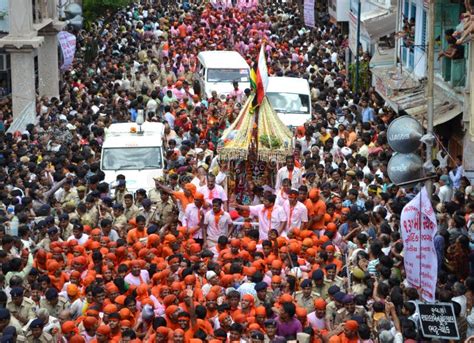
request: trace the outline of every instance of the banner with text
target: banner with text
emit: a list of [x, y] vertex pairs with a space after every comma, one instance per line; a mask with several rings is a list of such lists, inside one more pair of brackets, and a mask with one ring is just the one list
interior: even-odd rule
[[63, 64], [60, 69], [64, 70], [68, 69], [71, 67], [74, 57], [76, 49], [76, 39], [75, 35], [65, 31], [58, 32], [58, 40], [61, 48], [63, 59]]
[[305, 25], [311, 27], [315, 27], [315, 0], [304, 0], [304, 19]]
[[401, 225], [404, 253], [404, 264], [406, 273], [406, 277], [410, 287], [417, 288], [425, 301], [434, 302], [438, 268], [437, 263], [437, 256], [434, 245], [434, 239], [437, 229], [436, 217], [425, 187], [403, 208], [401, 215]]

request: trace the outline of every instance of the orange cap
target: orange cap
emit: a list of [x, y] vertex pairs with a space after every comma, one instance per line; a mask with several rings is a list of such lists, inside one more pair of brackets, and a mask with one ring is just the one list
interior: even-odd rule
[[324, 310], [326, 308], [326, 304], [327, 305], [325, 300], [321, 298], [318, 298], [314, 300], [314, 305], [317, 310]]
[[71, 333], [76, 331], [76, 325], [74, 321], [65, 321], [61, 326], [61, 330], [63, 334]]
[[280, 303], [284, 303], [293, 302], [293, 297], [289, 294], [286, 293], [281, 295], [279, 301]]
[[111, 331], [111, 328], [107, 325], [102, 324], [102, 325], [99, 326], [97, 330], [97, 333], [99, 333], [103, 335], [107, 335], [106, 336], [110, 335]]

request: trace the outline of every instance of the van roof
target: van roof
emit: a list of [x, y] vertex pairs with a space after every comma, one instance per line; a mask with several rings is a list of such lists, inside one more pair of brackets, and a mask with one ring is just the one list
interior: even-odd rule
[[269, 93], [292, 93], [305, 94], [309, 94], [310, 92], [309, 84], [307, 80], [303, 78], [287, 77], [269, 77], [269, 80], [266, 92]]
[[[115, 123], [110, 125], [105, 131], [105, 138], [115, 136], [115, 137], [122, 136], [120, 137], [129, 136], [137, 136], [137, 134], [131, 132], [133, 131], [137, 132], [140, 131], [140, 127], [136, 123], [132, 122], [125, 123]], [[144, 122], [141, 126], [141, 130], [144, 132], [142, 136], [163, 136], [164, 132], [164, 124], [155, 122]]]
[[246, 61], [238, 52], [234, 51], [203, 51], [198, 54], [198, 58], [200, 62], [204, 67], [209, 68], [214, 68], [231, 69], [235, 68], [242, 69], [250, 69]]

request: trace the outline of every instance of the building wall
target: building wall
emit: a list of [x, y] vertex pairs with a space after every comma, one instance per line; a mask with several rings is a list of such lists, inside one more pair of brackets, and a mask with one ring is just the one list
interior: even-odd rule
[[331, 18], [338, 22], [347, 22], [348, 20], [348, 13], [350, 9], [350, 2], [346, 0], [328, 0], [328, 11]]

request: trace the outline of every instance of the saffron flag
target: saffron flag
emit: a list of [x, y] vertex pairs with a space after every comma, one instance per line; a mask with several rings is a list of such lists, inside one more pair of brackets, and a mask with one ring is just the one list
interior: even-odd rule
[[264, 44], [262, 44], [260, 51], [258, 60], [257, 73], [257, 87], [256, 91], [257, 103], [259, 105], [261, 104], [265, 96], [268, 83], [269, 79], [268, 75], [268, 71], [265, 57], [265, 53]]

